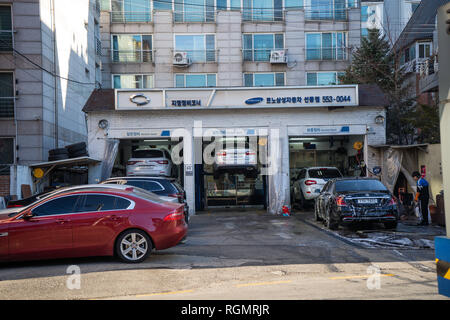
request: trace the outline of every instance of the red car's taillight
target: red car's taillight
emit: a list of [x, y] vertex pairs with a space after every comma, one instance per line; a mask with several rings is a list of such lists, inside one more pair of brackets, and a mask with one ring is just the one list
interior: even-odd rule
[[252, 155], [256, 155], [256, 153], [254, 152], [248, 151], [245, 153], [247, 156]]
[[339, 206], [347, 206], [347, 205], [343, 196], [341, 196], [336, 199], [336, 204]]
[[305, 183], [305, 185], [309, 185], [308, 186], [312, 185], [317, 184], [317, 182], [313, 180], [306, 180]]
[[168, 197], [170, 197], [182, 199], [184, 198], [184, 194], [182, 193], [176, 193], [172, 194], [168, 194]]
[[184, 219], [184, 206], [181, 206], [181, 207], [177, 209], [171, 213], [166, 216], [163, 220], [166, 221], [173, 221], [180, 220]]
[[226, 156], [227, 153], [225, 152], [217, 152], [216, 155], [219, 156]]

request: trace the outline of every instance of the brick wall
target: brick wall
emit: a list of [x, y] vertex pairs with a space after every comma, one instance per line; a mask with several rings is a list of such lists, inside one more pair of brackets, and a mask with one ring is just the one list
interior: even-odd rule
[[10, 176], [8, 175], [0, 175], [0, 197], [2, 196], [6, 196], [10, 195]]

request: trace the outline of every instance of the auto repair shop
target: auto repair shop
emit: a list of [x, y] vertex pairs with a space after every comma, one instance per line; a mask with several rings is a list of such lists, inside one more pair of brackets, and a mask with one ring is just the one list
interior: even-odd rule
[[[90, 166], [89, 183], [96, 183], [113, 176], [126, 175], [126, 164], [136, 150], [159, 149], [169, 151], [175, 168], [172, 175], [178, 179], [185, 189], [191, 213], [221, 206], [257, 206], [266, 208], [270, 213], [280, 213], [283, 205], [290, 205], [290, 180], [300, 168], [315, 166], [337, 166], [345, 176], [361, 176], [361, 164], [363, 160], [368, 170], [363, 173], [370, 175], [374, 167], [381, 166], [379, 150], [370, 146], [385, 144], [385, 108], [387, 102], [379, 88], [372, 85], [339, 85], [335, 86], [299, 87], [253, 87], [125, 90], [127, 89], [100, 89], [94, 91], [83, 109], [88, 114], [88, 147], [90, 156], [102, 162]], [[234, 166], [226, 160], [219, 167], [217, 159], [233, 154]], [[238, 149], [245, 155], [245, 167], [239, 162]], [[248, 159], [254, 159], [251, 166]]]

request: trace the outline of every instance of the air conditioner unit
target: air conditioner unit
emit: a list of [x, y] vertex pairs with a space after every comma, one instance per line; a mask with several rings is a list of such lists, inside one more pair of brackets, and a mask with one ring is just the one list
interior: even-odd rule
[[173, 65], [182, 66], [186, 66], [190, 64], [190, 59], [187, 52], [175, 52], [173, 58]]
[[270, 63], [287, 63], [287, 58], [286, 51], [284, 50], [272, 50], [270, 56]]

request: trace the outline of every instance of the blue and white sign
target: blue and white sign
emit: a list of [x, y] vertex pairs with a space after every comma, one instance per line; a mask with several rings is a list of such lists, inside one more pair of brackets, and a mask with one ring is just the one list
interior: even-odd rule
[[116, 109], [132, 110], [155, 109], [170, 109], [174, 108], [193, 109], [202, 109], [211, 108], [220, 109], [241, 108], [314, 107], [323, 107], [358, 106], [358, 85], [341, 85], [343, 86], [317, 87], [285, 87], [229, 88], [197, 88], [181, 89], [177, 88], [163, 89], [154, 89], [135, 91], [116, 89]]

